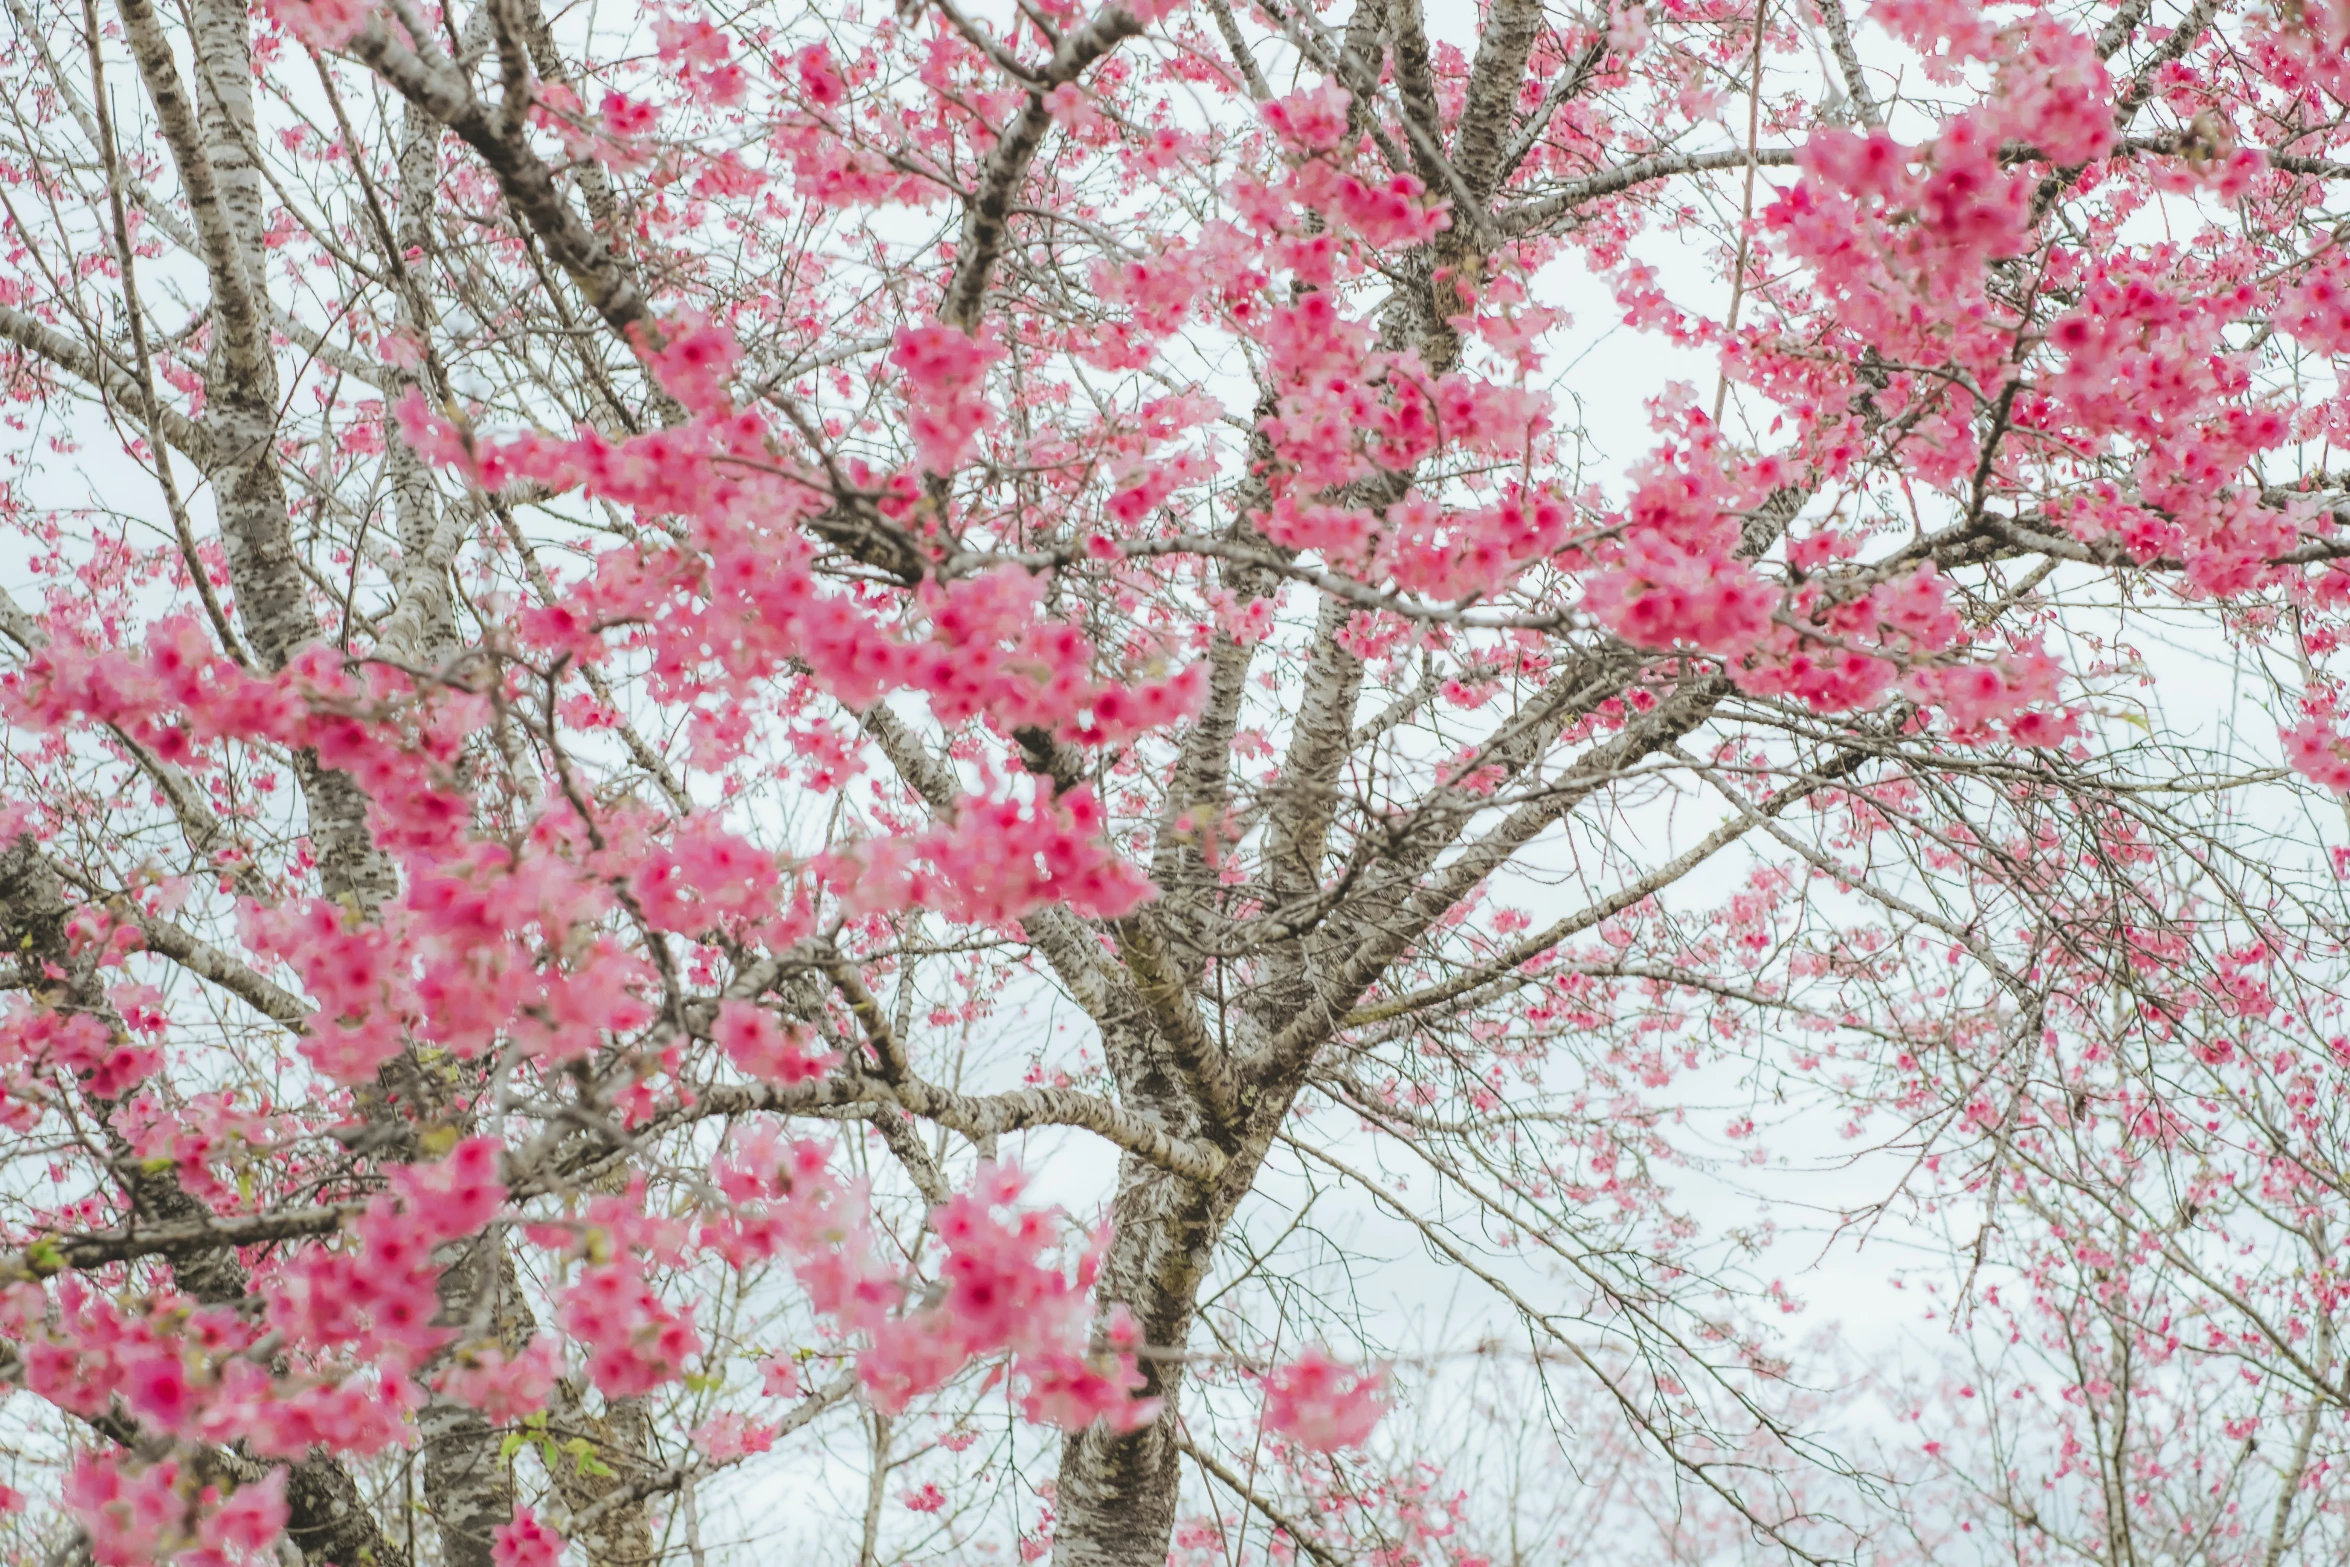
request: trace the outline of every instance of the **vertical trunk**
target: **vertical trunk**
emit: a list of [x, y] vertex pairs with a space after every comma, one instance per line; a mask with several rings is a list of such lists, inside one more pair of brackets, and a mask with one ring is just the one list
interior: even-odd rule
[[244, 0], [193, 0], [190, 11], [196, 95], [205, 154], [210, 164], [218, 197], [233, 234], [249, 291], [257, 301], [265, 295], [261, 269], [267, 220], [265, 188], [255, 156], [258, 148], [252, 93], [253, 68], [250, 17]]
[[[493, 1567], [494, 1530], [512, 1519], [515, 1497], [510, 1468], [502, 1454], [500, 1433], [475, 1409], [455, 1399], [435, 1393], [416, 1417], [426, 1499], [440, 1543], [442, 1567]], [[442, 1324], [458, 1328], [461, 1346], [489, 1341], [511, 1355], [529, 1342], [535, 1325], [523, 1300], [501, 1234], [495, 1231], [466, 1243], [447, 1262], [439, 1287]]]
[[[274, 448], [280, 387], [267, 328], [265, 266], [266, 199], [256, 156], [251, 18], [242, 0], [193, 0], [189, 20], [196, 106], [191, 127], [184, 90], [157, 14], [145, 0], [117, 0], [150, 96], [155, 104], [205, 246], [216, 319], [206, 370], [207, 405], [202, 425], [220, 456], [210, 472], [237, 605], [249, 641], [266, 668], [280, 668], [319, 632], [291, 535], [286, 491]], [[295, 758], [327, 895], [372, 905], [396, 890], [396, 873], [371, 842], [364, 795], [350, 780], [305, 755]]]
[[[1180, 1358], [1144, 1359], [1145, 1395], [1163, 1401], [1157, 1420], [1133, 1432], [1115, 1433], [1099, 1425], [1065, 1437], [1057, 1484], [1054, 1567], [1162, 1567], [1175, 1525], [1180, 1456], [1175, 1439], [1184, 1372]], [[1209, 1193], [1129, 1154], [1122, 1162], [1113, 1212], [1114, 1237], [1099, 1280], [1100, 1299], [1132, 1310], [1147, 1344], [1177, 1351], [1187, 1344], [1199, 1289], [1228, 1206]]]
[[[1274, 1086], [1246, 1115], [1222, 1179], [1204, 1188], [1128, 1154], [1122, 1161], [1112, 1215], [1115, 1232], [1099, 1278], [1098, 1295], [1104, 1306], [1122, 1305], [1132, 1312], [1147, 1344], [1173, 1353], [1185, 1349], [1215, 1248], [1240, 1199], [1250, 1188], [1295, 1090]], [[1124, 1435], [1097, 1426], [1065, 1437], [1057, 1484], [1054, 1567], [1163, 1567], [1173, 1535], [1180, 1478], [1177, 1432], [1185, 1370], [1179, 1352], [1143, 1360], [1144, 1395], [1163, 1401], [1156, 1421]]]
[[869, 1440], [866, 1506], [864, 1510], [858, 1567], [878, 1567], [879, 1526], [885, 1510], [890, 1457], [892, 1420], [878, 1411], [870, 1410], [866, 1412]]
[[500, 1437], [477, 1411], [455, 1400], [436, 1397], [417, 1414], [417, 1431], [427, 1505], [438, 1537], [442, 1567], [493, 1567], [494, 1531], [512, 1519], [515, 1498], [509, 1468], [499, 1455]]
[[649, 1508], [641, 1496], [615, 1502], [624, 1487], [645, 1478], [650, 1468], [650, 1424], [641, 1398], [607, 1399], [601, 1415], [589, 1413], [574, 1392], [564, 1392], [554, 1410], [554, 1430], [561, 1441], [584, 1436], [605, 1474], [585, 1473], [567, 1454], [550, 1467], [550, 1475], [571, 1519], [568, 1533], [589, 1567], [648, 1567], [656, 1555]]
[[[443, 518], [440, 496], [425, 465], [396, 428], [387, 431], [386, 462], [390, 477], [401, 556], [395, 607], [384, 625], [377, 652], [387, 660], [439, 670], [459, 650], [449, 585], [449, 565], [458, 536], [455, 516]], [[404, 113], [400, 142], [398, 223], [395, 239], [402, 255], [388, 259], [390, 267], [409, 281], [400, 298], [401, 327], [420, 343], [428, 341], [433, 323], [425, 316], [422, 287], [412, 270], [422, 263], [432, 240], [431, 221], [438, 180], [440, 125], [412, 105]], [[415, 376], [401, 373], [392, 384], [397, 396], [421, 385]]]
[[251, 154], [255, 139], [250, 20], [241, 0], [192, 0], [190, 35], [201, 161], [221, 220], [223, 241], [208, 258], [215, 296], [240, 292], [248, 305], [248, 321], [218, 325], [206, 359], [207, 425], [219, 439], [226, 460], [212, 478], [240, 616], [257, 654], [271, 668], [282, 667], [295, 650], [318, 634], [291, 538], [286, 494], [273, 449], [280, 387], [262, 308], [267, 296], [264, 264], [266, 221], [259, 170]]

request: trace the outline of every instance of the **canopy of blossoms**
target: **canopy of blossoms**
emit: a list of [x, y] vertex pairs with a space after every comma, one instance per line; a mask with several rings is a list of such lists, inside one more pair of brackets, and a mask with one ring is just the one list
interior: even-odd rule
[[[825, 1492], [831, 1557], [1482, 1565], [1517, 1521], [1670, 1559], [2332, 1562], [2346, 1547], [2342, 1129], [2350, 568], [2340, 356], [2350, 355], [2350, 8], [2327, 0], [1485, 2], [1138, 0], [547, 11], [535, 0], [12, 0], [0, 149], [1, 636], [0, 1367], [14, 1453], [0, 1551], [20, 1561], [702, 1567], [746, 1496]], [[1915, 1277], [1939, 1346], [1931, 1373], [1792, 1345], [1774, 1235], [1817, 1214], [1717, 1224], [1694, 1195], [1813, 1145], [1827, 1126], [1889, 1173], [1822, 1232], [1903, 1220], [1941, 1249]], [[1362, 1280], [1427, 1260], [1507, 1328], [1404, 1357]], [[1500, 1420], [1538, 1408], [1549, 1480], [1484, 1497]], [[1315, 1217], [1341, 1191], [1393, 1247]], [[1478, 1377], [1482, 1437], [1443, 1433]]]

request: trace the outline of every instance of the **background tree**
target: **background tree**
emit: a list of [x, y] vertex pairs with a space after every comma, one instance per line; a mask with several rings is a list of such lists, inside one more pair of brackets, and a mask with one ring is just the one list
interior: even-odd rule
[[[1552, 1560], [1612, 1537], [1625, 1556], [2331, 1562], [2342, 1555], [2341, 889], [2341, 477], [2350, 266], [2337, 238], [2350, 13], [2334, 5], [1611, 4], [1427, 14], [1419, 1], [690, 9], [306, 0], [12, 0], [1, 168], [12, 598], [0, 1055], [17, 1552], [61, 1559], [622, 1566], [800, 1527], [837, 1560], [1050, 1552], [1061, 1563]], [[1744, 1170], [1845, 1131], [1866, 1196], [1830, 1220], [1947, 1234], [1926, 1284], [1949, 1354], [1923, 1371], [1791, 1344], [1783, 1204], [1725, 1219]], [[1626, 337], [1569, 360], [1564, 304], [1612, 298], [1630, 326], [1722, 368], [1713, 386], [1658, 397], [1643, 451], [1594, 445], [1650, 379]], [[1482, 1303], [1399, 1364], [1373, 1221]], [[1115, 1176], [1066, 1221], [1015, 1163]]]

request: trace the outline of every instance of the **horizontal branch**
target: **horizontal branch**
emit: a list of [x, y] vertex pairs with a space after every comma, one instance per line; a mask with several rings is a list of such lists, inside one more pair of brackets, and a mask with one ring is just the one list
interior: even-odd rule
[[162, 431], [164, 437], [199, 466], [206, 467], [219, 455], [212, 437], [178, 411], [149, 396], [130, 375], [72, 337], [14, 307], [0, 306], [0, 338], [81, 382], [91, 395], [126, 409]]
[[307, 1033], [313, 1010], [300, 999], [229, 955], [171, 922], [133, 912], [132, 916], [143, 935], [148, 949], [175, 962], [192, 973], [238, 997], [262, 1015], [296, 1033]]
[[1123, 1111], [1106, 1099], [1076, 1090], [1037, 1086], [985, 1096], [964, 1095], [911, 1077], [893, 1084], [862, 1076], [844, 1076], [801, 1087], [753, 1086], [709, 1090], [694, 1108], [699, 1114], [737, 1114], [762, 1111], [789, 1115], [865, 1103], [889, 1105], [974, 1139], [1048, 1126], [1084, 1129], [1148, 1162], [1195, 1182], [1213, 1183], [1228, 1163], [1218, 1149], [1170, 1134]]
[[1793, 167], [1797, 154], [1794, 148], [1762, 148], [1750, 153], [1742, 147], [1709, 152], [1658, 154], [1608, 169], [1569, 183], [1549, 195], [1502, 213], [1498, 226], [1509, 235], [1523, 235], [1581, 205], [1649, 183], [1682, 175], [1758, 167]]
[[[1218, 1149], [1174, 1136], [1118, 1108], [1108, 1100], [1075, 1090], [1038, 1085], [995, 1095], [965, 1095], [912, 1077], [886, 1083], [852, 1070], [806, 1085], [724, 1085], [705, 1090], [645, 1131], [701, 1119], [762, 1111], [790, 1115], [853, 1108], [909, 1114], [976, 1139], [1047, 1126], [1088, 1130], [1125, 1151], [1192, 1181], [1208, 1185], [1221, 1176], [1228, 1160]], [[69, 1269], [88, 1269], [148, 1256], [172, 1257], [330, 1234], [366, 1206], [359, 1202], [339, 1202], [248, 1216], [213, 1218], [156, 1225], [132, 1223], [111, 1231], [40, 1238], [13, 1255], [0, 1256], [0, 1280], [47, 1277]], [[518, 1203], [556, 1188], [566, 1176], [557, 1172], [513, 1180], [510, 1197]]]
[[[2185, 571], [2188, 565], [2182, 558], [2167, 556], [2140, 559], [2119, 542], [2091, 543], [2072, 537], [2044, 533], [2019, 520], [2004, 519], [1986, 514], [1977, 521], [1982, 531], [2017, 551], [2110, 568], [2155, 571]], [[2280, 568], [2350, 559], [2350, 538], [2332, 539], [2312, 538], [2297, 547], [2263, 559], [2266, 566]]]
[[18, 1252], [0, 1259], [0, 1280], [46, 1279], [62, 1271], [90, 1269], [149, 1256], [169, 1258], [328, 1234], [365, 1209], [365, 1204], [350, 1201], [247, 1216], [147, 1225], [135, 1222], [111, 1231], [37, 1239]]
[[1209, 1034], [1181, 974], [1148, 912], [1139, 912], [1117, 922], [1114, 927], [1119, 953], [1132, 977], [1138, 996], [1213, 1125], [1222, 1128], [1238, 1127], [1242, 1111], [1241, 1091], [1224, 1050]]
[[[1679, 176], [1747, 168], [1750, 160], [1745, 149], [1722, 149], [1717, 151], [1652, 155], [1589, 175], [1501, 214], [1498, 225], [1507, 235], [1525, 235], [1585, 204], [1650, 183]], [[2328, 179], [2350, 178], [2350, 163], [2254, 148], [2273, 167], [2289, 173]], [[2149, 155], [2196, 156], [2203, 150], [2184, 132], [2175, 135], [2131, 138], [2114, 144], [2113, 157]], [[1797, 164], [1798, 148], [1761, 148], [1751, 154], [1755, 167], [1784, 168]], [[2002, 149], [2002, 161], [2010, 164], [2048, 160], [2037, 148], [2020, 145]]]

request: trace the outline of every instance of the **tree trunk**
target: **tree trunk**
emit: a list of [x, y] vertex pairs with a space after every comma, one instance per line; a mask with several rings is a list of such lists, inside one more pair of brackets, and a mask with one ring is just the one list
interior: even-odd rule
[[[1174, 1525], [1179, 1476], [1176, 1433], [1185, 1367], [1179, 1358], [1144, 1358], [1145, 1395], [1163, 1401], [1154, 1423], [1122, 1434], [1098, 1424], [1065, 1437], [1057, 1489], [1056, 1567], [1118, 1567], [1163, 1564]], [[1178, 1350], [1187, 1343], [1199, 1287], [1228, 1206], [1194, 1185], [1130, 1155], [1123, 1158], [1113, 1212], [1114, 1234], [1098, 1285], [1101, 1301], [1127, 1306], [1151, 1346]]]
[[1133, 1314], [1145, 1343], [1162, 1352], [1143, 1358], [1144, 1396], [1162, 1400], [1157, 1420], [1145, 1427], [1121, 1435], [1100, 1424], [1065, 1437], [1056, 1493], [1055, 1567], [1163, 1567], [1172, 1540], [1180, 1480], [1177, 1433], [1189, 1335], [1216, 1247], [1240, 1200], [1250, 1190], [1295, 1093], [1294, 1086], [1276, 1085], [1245, 1114], [1245, 1130], [1227, 1145], [1229, 1164], [1215, 1185], [1203, 1187], [1129, 1154], [1122, 1160], [1113, 1211], [1113, 1236], [1096, 1291], [1104, 1310], [1121, 1305]]

